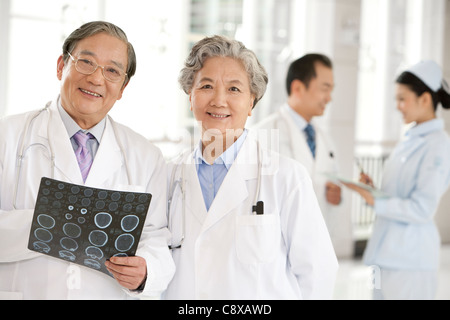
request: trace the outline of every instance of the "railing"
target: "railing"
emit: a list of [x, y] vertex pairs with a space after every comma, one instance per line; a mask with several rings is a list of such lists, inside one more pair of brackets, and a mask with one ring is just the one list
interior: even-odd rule
[[[352, 198], [352, 220], [353, 226], [357, 240], [367, 240], [370, 235], [372, 225], [375, 219], [375, 213], [373, 208], [367, 205], [363, 198], [355, 193]], [[364, 173], [371, 177], [376, 188], [380, 188], [385, 160], [387, 159], [387, 155], [383, 156], [358, 156], [356, 159]], [[357, 175], [359, 178], [359, 171]]]

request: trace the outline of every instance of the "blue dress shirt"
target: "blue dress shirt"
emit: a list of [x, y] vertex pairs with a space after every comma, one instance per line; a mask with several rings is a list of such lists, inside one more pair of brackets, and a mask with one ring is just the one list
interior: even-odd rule
[[241, 136], [237, 139], [235, 143], [226, 150], [216, 159], [212, 165], [206, 162], [202, 154], [202, 143], [200, 140], [199, 146], [194, 153], [194, 157], [197, 169], [197, 172], [204, 200], [207, 211], [208, 211], [213, 201], [219, 190], [221, 185], [238, 154], [241, 147], [247, 136], [248, 131], [245, 129]]

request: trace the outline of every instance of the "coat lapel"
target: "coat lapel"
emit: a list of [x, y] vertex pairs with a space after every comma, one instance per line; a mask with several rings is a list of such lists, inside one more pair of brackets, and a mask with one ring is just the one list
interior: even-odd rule
[[[52, 149], [55, 154], [55, 178], [64, 177], [66, 181], [76, 184], [84, 185], [76, 157], [66, 129], [57, 109], [56, 103], [53, 103], [50, 110], [51, 116], [49, 127], [45, 124], [40, 127], [38, 134], [42, 137], [49, 140]], [[122, 156], [121, 151], [117, 143], [110, 119], [108, 119], [100, 145], [92, 165], [90, 172], [86, 181], [86, 185], [100, 185], [112, 175], [117, 170], [122, 166]]]
[[196, 166], [193, 160], [193, 155], [194, 154], [190, 153], [187, 160], [184, 164], [184, 175], [186, 198], [186, 206], [187, 210], [191, 212], [197, 218], [202, 225], [207, 217], [206, 205], [205, 207], [201, 188], [197, 173]]
[[[298, 161], [302, 163], [307, 169], [310, 174], [313, 172], [314, 164], [314, 159], [307, 143], [306, 138], [296, 125], [287, 111], [282, 109], [280, 112], [286, 124], [287, 135], [282, 135], [290, 138], [288, 138], [292, 144], [291, 150], [293, 154], [293, 158]], [[319, 147], [316, 140], [317, 149]]]
[[81, 173], [66, 129], [63, 123], [56, 106], [56, 102], [54, 102], [50, 109], [50, 123], [45, 124], [40, 127], [39, 134], [43, 138], [48, 139], [48, 142], [55, 155], [55, 178], [64, 177], [69, 182], [77, 184], [83, 184]]
[[118, 170], [123, 166], [123, 156], [122, 151], [125, 152], [126, 150], [121, 150], [116, 140], [115, 133], [113, 129], [111, 120], [107, 116], [107, 121], [100, 145], [95, 157], [93, 163], [86, 181], [86, 185], [98, 185], [100, 186]]
[[235, 210], [245, 202], [249, 202], [248, 210], [250, 214], [251, 211], [251, 201], [247, 201], [249, 195], [249, 191], [247, 185], [247, 180], [257, 179], [256, 148], [256, 143], [249, 137], [247, 137], [235, 161], [226, 176], [209, 210], [204, 224], [202, 230], [204, 232], [212, 226], [220, 221], [221, 219]]

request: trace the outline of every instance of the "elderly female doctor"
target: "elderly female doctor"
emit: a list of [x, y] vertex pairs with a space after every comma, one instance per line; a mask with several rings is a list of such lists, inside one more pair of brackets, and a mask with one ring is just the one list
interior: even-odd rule
[[245, 128], [245, 123], [253, 108], [263, 95], [267, 84], [267, 75], [254, 54], [241, 43], [221, 36], [206, 37], [193, 47], [179, 78], [183, 90], [188, 94], [192, 111], [201, 129], [202, 137], [195, 151], [183, 154], [169, 169], [169, 225], [173, 235], [172, 251], [177, 271], [165, 294], [165, 299], [328, 299], [332, 297], [338, 264], [310, 179], [304, 168], [298, 163], [262, 149]]
[[[376, 219], [373, 229], [373, 233], [364, 254], [364, 262], [368, 265], [373, 265], [380, 268], [379, 286], [374, 288], [374, 299], [434, 299], [437, 287], [437, 273], [439, 262], [440, 237], [433, 219], [441, 197], [450, 184], [450, 139], [444, 128], [444, 121], [436, 117], [436, 110], [439, 103], [445, 108], [450, 108], [450, 96], [439, 66], [434, 61], [422, 61], [401, 74], [397, 79], [396, 91], [397, 107], [403, 115], [405, 124], [413, 124], [412, 128], [407, 132], [404, 140], [396, 146], [385, 165], [381, 190], [387, 196], [375, 197], [363, 188], [347, 185], [360, 193], [369, 205], [373, 205], [376, 213]], [[367, 175], [361, 174], [361, 181], [371, 184], [371, 179]]]

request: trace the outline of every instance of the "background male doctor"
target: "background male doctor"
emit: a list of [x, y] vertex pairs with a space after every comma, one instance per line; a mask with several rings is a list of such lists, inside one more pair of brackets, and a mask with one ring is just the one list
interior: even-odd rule
[[331, 236], [332, 240], [337, 223], [333, 214], [333, 207], [341, 204], [341, 187], [329, 181], [323, 173], [337, 173], [336, 152], [331, 140], [313, 119], [323, 115], [327, 105], [331, 100], [331, 94], [334, 88], [334, 80], [331, 60], [326, 55], [312, 53], [304, 56], [291, 63], [286, 78], [286, 87], [288, 95], [287, 103], [274, 113], [254, 126], [255, 129], [279, 129], [279, 152], [300, 162], [306, 167], [312, 179], [322, 213]]
[[[174, 272], [174, 265], [167, 246], [169, 236], [165, 214], [166, 184], [166, 168], [161, 152], [144, 138], [125, 126], [115, 123], [107, 114], [117, 100], [121, 99], [124, 90], [136, 70], [136, 59], [134, 49], [121, 29], [110, 23], [98, 21], [85, 24], [71, 34], [64, 43], [63, 52], [57, 62], [57, 76], [61, 83], [60, 95], [42, 112], [35, 111], [0, 119], [0, 298], [27, 299], [120, 299], [140, 294], [158, 296], [166, 287]], [[153, 195], [136, 256], [124, 258], [113, 257], [105, 264], [115, 279], [92, 269], [77, 266], [65, 261], [27, 250], [28, 239], [40, 178], [45, 176], [72, 183], [113, 190], [147, 192]], [[25, 152], [20, 166], [15, 166], [22, 145]], [[76, 152], [84, 155], [83, 163], [77, 161]], [[85, 146], [77, 139], [81, 135], [88, 140]]]

